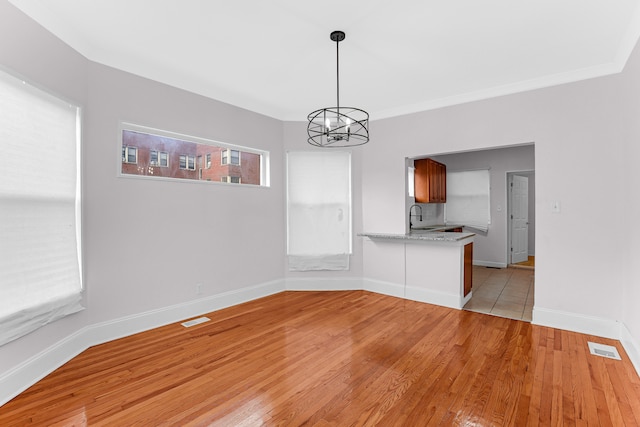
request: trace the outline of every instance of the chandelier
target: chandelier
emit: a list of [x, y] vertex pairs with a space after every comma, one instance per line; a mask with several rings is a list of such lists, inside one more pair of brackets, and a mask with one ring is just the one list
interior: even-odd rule
[[331, 40], [336, 42], [336, 51], [337, 99], [335, 107], [329, 107], [316, 110], [308, 115], [308, 143], [314, 146], [332, 148], [356, 146], [366, 144], [369, 140], [368, 122], [369, 118], [369, 114], [364, 110], [352, 107], [341, 107], [339, 100], [339, 43], [345, 39], [345, 33], [342, 31], [333, 31], [330, 35]]

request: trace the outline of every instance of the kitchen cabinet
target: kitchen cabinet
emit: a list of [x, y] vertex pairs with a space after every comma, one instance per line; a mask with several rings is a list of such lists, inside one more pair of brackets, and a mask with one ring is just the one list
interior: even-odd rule
[[473, 257], [473, 242], [464, 245], [463, 266], [463, 296], [467, 296], [471, 291], [472, 287]]
[[446, 165], [428, 158], [424, 159], [418, 159], [414, 160], [414, 167], [415, 203], [446, 203]]

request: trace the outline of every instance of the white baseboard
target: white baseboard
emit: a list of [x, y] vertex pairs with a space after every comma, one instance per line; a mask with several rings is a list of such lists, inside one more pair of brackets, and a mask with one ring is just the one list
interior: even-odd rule
[[640, 375], [640, 343], [636, 340], [628, 329], [625, 324], [621, 324], [620, 331], [620, 340], [634, 367], [637, 373]]
[[85, 350], [92, 346], [165, 325], [176, 322], [280, 292], [285, 289], [283, 279], [269, 282], [179, 304], [87, 326], [28, 359], [0, 376], [0, 407], [35, 383]]
[[620, 340], [620, 323], [617, 321], [574, 313], [542, 308], [538, 308], [534, 306], [533, 311], [532, 323], [537, 325], [544, 326], [576, 332], [591, 335]]
[[363, 289], [368, 291], [390, 296], [401, 298], [406, 298], [406, 291], [405, 286], [400, 284], [389, 282], [371, 279], [362, 279]]
[[411, 300], [457, 309], [461, 309], [461, 299], [459, 295], [438, 292], [421, 288], [411, 287], [407, 286], [406, 298]]
[[491, 261], [474, 260], [472, 265], [480, 266], [496, 268], [507, 268], [508, 264], [506, 263], [493, 262]]
[[313, 277], [311, 278], [295, 277], [285, 278], [285, 290], [302, 291], [331, 291], [354, 290], [363, 290], [363, 281], [361, 277], [351, 278], [352, 277], [338, 278], [333, 277], [325, 278]]

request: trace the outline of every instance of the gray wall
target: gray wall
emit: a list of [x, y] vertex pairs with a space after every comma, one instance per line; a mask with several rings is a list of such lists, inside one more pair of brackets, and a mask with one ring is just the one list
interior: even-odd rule
[[[0, 375], [86, 326], [184, 303], [282, 278], [284, 253], [283, 154], [283, 123], [276, 120], [88, 61], [26, 17], [7, 2], [0, 2], [0, 64], [48, 89], [77, 102], [83, 107], [83, 246], [86, 290], [85, 311], [61, 320], [0, 348]], [[120, 165], [120, 143], [118, 125], [121, 120], [137, 124], [270, 151], [271, 157], [271, 187], [224, 185], [192, 181], [171, 182], [117, 176]], [[202, 295], [196, 296], [196, 283], [202, 284]]]

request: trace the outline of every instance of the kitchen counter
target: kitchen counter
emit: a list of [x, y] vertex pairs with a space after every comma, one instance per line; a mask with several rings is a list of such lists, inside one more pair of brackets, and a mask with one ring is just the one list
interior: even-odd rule
[[360, 233], [359, 236], [366, 237], [363, 242], [365, 280], [369, 280], [371, 288], [379, 289], [383, 293], [423, 302], [461, 309], [471, 297], [472, 251], [475, 233], [463, 232], [423, 232], [416, 233], [399, 234], [387, 233]]

